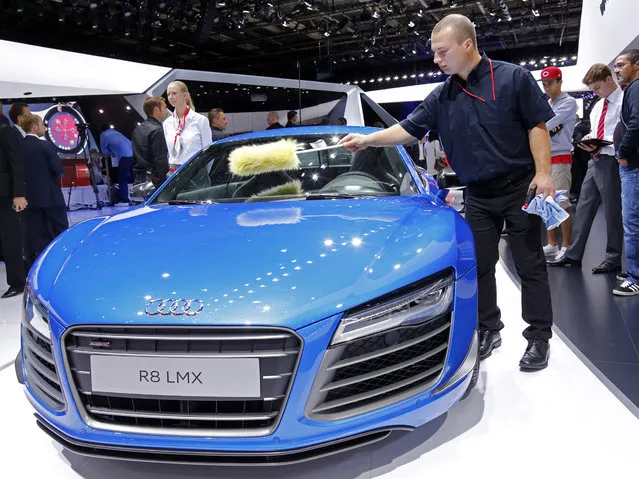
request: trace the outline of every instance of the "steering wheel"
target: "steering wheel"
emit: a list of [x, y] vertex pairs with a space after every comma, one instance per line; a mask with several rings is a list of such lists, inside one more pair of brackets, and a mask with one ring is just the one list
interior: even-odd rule
[[[362, 187], [362, 192], [395, 192], [392, 185], [382, 182], [374, 176], [365, 172], [351, 171], [342, 174], [324, 186], [319, 192], [334, 191], [343, 191], [344, 187], [357, 185]], [[359, 177], [360, 181], [356, 181]]]

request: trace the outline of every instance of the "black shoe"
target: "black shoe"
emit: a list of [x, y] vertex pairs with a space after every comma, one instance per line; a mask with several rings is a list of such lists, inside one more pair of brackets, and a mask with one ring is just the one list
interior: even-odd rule
[[482, 360], [488, 357], [492, 354], [493, 349], [500, 347], [502, 342], [501, 337], [499, 331], [481, 330], [479, 335], [480, 343], [479, 350], [480, 348], [480, 359]]
[[24, 291], [24, 287], [18, 288], [20, 287], [10, 286], [8, 290], [0, 297], [3, 298], [8, 298], [16, 296], [22, 294]]
[[528, 341], [528, 346], [519, 364], [520, 368], [523, 370], [534, 371], [543, 369], [547, 367], [548, 363], [550, 349], [548, 341], [541, 339], [533, 339]]
[[581, 268], [582, 264], [581, 260], [575, 260], [564, 255], [560, 259], [556, 260], [551, 260], [547, 261], [548, 266], [561, 267], [568, 267]]
[[598, 266], [592, 269], [592, 273], [595, 274], [602, 274], [615, 272], [616, 273], [621, 271], [621, 265], [619, 264], [612, 264], [605, 261]]

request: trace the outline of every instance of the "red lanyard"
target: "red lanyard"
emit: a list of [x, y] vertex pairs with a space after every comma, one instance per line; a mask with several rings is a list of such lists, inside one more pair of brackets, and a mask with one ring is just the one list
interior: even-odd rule
[[[492, 85], [492, 91], [493, 101], [496, 101], [495, 83], [494, 76], [492, 61], [489, 59], [490, 72]], [[483, 98], [470, 92], [463, 87], [459, 81], [457, 81], [458, 85], [459, 85], [463, 92], [470, 96], [483, 102], [486, 103], [486, 100]]]
[[[184, 112], [184, 114], [182, 120], [179, 120], [178, 126], [174, 140], [174, 147], [176, 143], [178, 138], [181, 134], [185, 126], [187, 116], [190, 110], [188, 106], [187, 106]], [[176, 117], [177, 115], [177, 110], [176, 112]]]

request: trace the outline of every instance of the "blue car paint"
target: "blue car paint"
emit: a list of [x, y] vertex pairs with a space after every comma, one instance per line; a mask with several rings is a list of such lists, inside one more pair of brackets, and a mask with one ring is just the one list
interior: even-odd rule
[[[360, 199], [175, 206], [146, 204], [109, 218], [94, 218], [73, 227], [56, 239], [36, 262], [29, 275], [30, 288], [49, 310], [53, 349], [60, 372], [64, 370], [60, 339], [67, 328], [79, 324], [250, 325], [287, 327], [295, 330], [304, 339], [301, 360], [281, 422], [270, 436], [242, 438], [207, 438], [121, 433], [89, 428], [83, 421], [75, 405], [66, 373], [60, 374], [68, 410], [59, 413], [49, 409], [26, 388], [28, 398], [42, 419], [71, 438], [91, 443], [155, 448], [254, 452], [300, 448], [390, 426], [417, 427], [445, 413], [463, 396], [471, 376], [437, 395], [430, 393], [452, 376], [466, 358], [477, 326], [477, 290], [474, 246], [469, 226], [457, 213], [431, 194], [413, 196]], [[453, 265], [456, 275], [452, 331], [446, 365], [439, 382], [429, 391], [376, 411], [338, 421], [318, 422], [304, 416], [306, 402], [325, 352], [345, 310], [441, 270]], [[197, 317], [156, 319], [143, 313], [148, 298], [177, 296], [202, 299], [207, 306]], [[409, 172], [418, 177], [409, 161]], [[301, 127], [293, 133], [303, 134]]]
[[[388, 426], [402, 426], [417, 427], [443, 414], [461, 398], [470, 380], [470, 375], [454, 387], [437, 396], [432, 396], [427, 392], [383, 409], [348, 419], [332, 422], [313, 421], [305, 417], [304, 410], [309, 392], [325, 351], [339, 322], [340, 314], [297, 330], [304, 341], [304, 347], [296, 378], [280, 424], [274, 433], [268, 436], [249, 438], [194, 438], [140, 434], [116, 433], [89, 428], [83, 422], [76, 407], [70, 400], [72, 396], [67, 376], [61, 378], [67, 403], [72, 405], [63, 414], [51, 411], [34, 397], [29, 395], [30, 400], [43, 419], [67, 436], [82, 441], [128, 446], [175, 449], [235, 451], [262, 451], [292, 449], [321, 443]], [[476, 270], [474, 268], [457, 281], [451, 347], [446, 369], [438, 384], [444, 383], [454, 372], [466, 356], [476, 325]], [[51, 323], [57, 364], [63, 364], [60, 340], [65, 328], [53, 317]]]

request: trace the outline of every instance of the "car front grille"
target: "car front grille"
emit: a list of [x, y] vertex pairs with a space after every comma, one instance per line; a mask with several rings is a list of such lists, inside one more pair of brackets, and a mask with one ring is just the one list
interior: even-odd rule
[[27, 384], [32, 393], [36, 395], [42, 402], [55, 411], [61, 411], [65, 409], [65, 399], [62, 391], [53, 353], [50, 339], [46, 338], [31, 326], [22, 322], [22, 347], [23, 361]]
[[[276, 328], [212, 328], [208, 327], [186, 328], [157, 328], [141, 327], [81, 327], [70, 330], [64, 337], [67, 370], [77, 403], [85, 420], [92, 427], [120, 431], [173, 435], [222, 436], [257, 436], [270, 434], [276, 428], [286, 403], [298, 364], [302, 346], [302, 340], [293, 331]], [[91, 355], [154, 356], [183, 358], [194, 357], [259, 358], [261, 394], [259, 398], [233, 398], [169, 397], [92, 393], [91, 370]]]
[[308, 417], [322, 421], [334, 421], [365, 413], [397, 402], [425, 391], [436, 383], [443, 370], [447, 356], [452, 317], [450, 313], [416, 326], [403, 326], [329, 348], [326, 354], [315, 382], [306, 411]]

